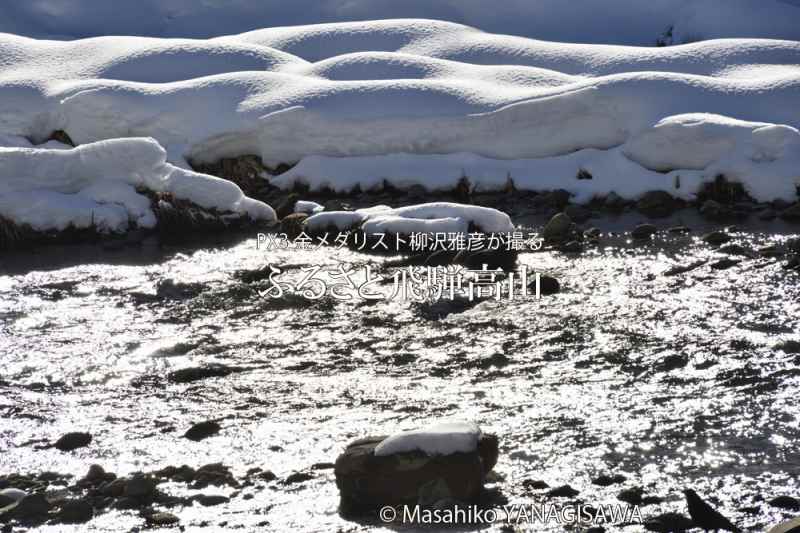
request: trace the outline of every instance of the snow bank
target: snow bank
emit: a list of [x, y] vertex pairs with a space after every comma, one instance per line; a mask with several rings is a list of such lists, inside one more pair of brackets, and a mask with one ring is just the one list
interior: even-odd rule
[[127, 138], [86, 144], [73, 149], [51, 148], [29, 148], [22, 146], [0, 147], [0, 215], [21, 224], [26, 224], [37, 230], [65, 230], [69, 225], [83, 229], [94, 225], [99, 231], [112, 232], [124, 231], [132, 223], [145, 228], [153, 227], [157, 222], [148, 198], [136, 192], [135, 188], [142, 187], [151, 191], [168, 193], [206, 208], [246, 215], [253, 219], [275, 220], [275, 214], [271, 207], [246, 197], [236, 185], [228, 181], [179, 168], [166, 162], [166, 152], [155, 140], [146, 138]]
[[505, 233], [513, 231], [514, 227], [510, 217], [501, 211], [486, 207], [445, 202], [435, 202], [392, 209], [387, 206], [378, 206], [352, 211], [335, 211], [318, 213], [305, 220], [308, 231], [317, 232], [332, 228], [342, 231], [358, 228], [368, 234], [390, 234], [409, 235], [413, 233], [466, 233], [472, 224], [482, 231], [488, 233]]
[[432, 425], [422, 429], [403, 432], [389, 437], [380, 443], [375, 449], [374, 453], [378, 456], [386, 456], [398, 453], [417, 451], [421, 451], [430, 456], [437, 455], [450, 455], [456, 453], [468, 453], [476, 450], [481, 433], [480, 428], [474, 423], [454, 421]]
[[71, 38], [113, 34], [171, 37], [207, 37], [240, 32], [262, 27], [394, 18], [426, 18], [456, 21], [489, 31], [557, 41], [652, 45], [658, 41], [675, 43], [722, 37], [800, 38], [798, 7], [788, 1], [760, 0], [604, 0], [509, 0], [493, 2], [488, 9], [485, 0], [334, 0], [238, 0], [234, 2], [205, 2], [181, 0], [142, 0], [128, 4], [103, 0], [37, 0], [26, 2], [6, 2], [0, 22], [0, 31], [39, 37]]
[[705, 182], [713, 181], [720, 173], [730, 181], [741, 182], [752, 197], [761, 201], [794, 197], [796, 188], [800, 183], [800, 131], [790, 126], [742, 121], [712, 114], [687, 114], [665, 118], [621, 145], [607, 150], [583, 149], [563, 156], [509, 160], [487, 158], [467, 153], [440, 155], [395, 154], [376, 156], [343, 158], [315, 156], [305, 158], [296, 166], [272, 182], [280, 186], [290, 186], [299, 181], [316, 190], [336, 183], [338, 190], [345, 191], [357, 184], [365, 188], [378, 186], [385, 180], [404, 186], [421, 185], [431, 190], [453, 189], [465, 175], [477, 190], [502, 190], [511, 178], [517, 188], [537, 190], [567, 189], [581, 202], [613, 192], [628, 198], [636, 198], [649, 190], [664, 190], [675, 196], [692, 200]]
[[[268, 166], [300, 162], [273, 183], [286, 188], [297, 182], [340, 190], [375, 187], [387, 179], [399, 187], [418, 183], [430, 188], [450, 187], [462, 175], [483, 187], [495, 187], [511, 178], [517, 186], [536, 189], [566, 188], [582, 198], [612, 190], [628, 198], [651, 188], [673, 189], [678, 174], [682, 185], [676, 194], [688, 195], [715, 170], [740, 177], [761, 199], [773, 195], [794, 199], [787, 171], [797, 158], [796, 128], [800, 127], [800, 42], [757, 39], [715, 40], [662, 48], [560, 43], [487, 33], [455, 23], [426, 20], [382, 20], [367, 22], [272, 28], [208, 40], [102, 37], [64, 42], [35, 40], [0, 33], [0, 137], [44, 141], [53, 130], [63, 129], [79, 144], [124, 137], [150, 136], [165, 148], [172, 164], [186, 172], [186, 161], [206, 163], [246, 154], [259, 155]], [[619, 0], [601, 4], [582, 0], [588, 12], [625, 12], [635, 22], [653, 7], [672, 15], [684, 11], [688, 20], [704, 20], [709, 28], [735, 27], [767, 18], [775, 31], [800, 10], [787, 4], [729, 0], [723, 4], [716, 0], [655, 0], [646, 4]], [[78, 23], [91, 25], [111, 8], [92, 2], [62, 1], [87, 17]], [[535, 11], [545, 6], [565, 15], [576, 8], [549, 0], [529, 3]], [[37, 9], [20, 6], [5, 9], [33, 22]], [[393, 12], [397, 3], [374, 3], [381, 17]], [[576, 183], [575, 176], [583, 168], [596, 178]], [[201, 13], [207, 8], [193, 8], [170, 15]], [[484, 3], [463, 9], [488, 13]], [[683, 114], [706, 113], [681, 124]], [[126, 22], [146, 24], [146, 15]], [[541, 21], [514, 16], [536, 26]], [[512, 2], [524, 14], [528, 6]], [[276, 9], [276, 22], [287, 8]], [[240, 2], [259, 12], [256, 3]], [[590, 16], [592, 27], [603, 26]]]

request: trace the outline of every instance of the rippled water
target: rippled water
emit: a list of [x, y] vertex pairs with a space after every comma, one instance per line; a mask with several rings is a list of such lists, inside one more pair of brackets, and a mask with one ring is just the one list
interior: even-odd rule
[[[544, 480], [553, 487], [568, 484], [581, 492], [574, 500], [594, 505], [615, 502], [619, 490], [638, 486], [664, 501], [641, 507], [644, 518], [668, 511], [687, 512], [680, 489], [690, 485], [740, 525], [759, 532], [788, 515], [766, 504], [773, 496], [800, 494], [799, 356], [774, 349], [779, 341], [800, 338], [798, 275], [782, 270], [780, 259], [746, 259], [730, 269], [717, 271], [707, 265], [679, 276], [662, 276], [671, 265], [722, 256], [694, 234], [684, 236], [661, 235], [654, 244], [635, 246], [605, 234], [599, 247], [575, 256], [549, 250], [520, 256], [532, 271], [551, 273], [562, 281], [563, 292], [537, 300], [493, 301], [459, 307], [440, 320], [409, 302], [270, 300], [232, 274], [264, 265], [379, 265], [387, 260], [344, 250], [266, 252], [255, 248], [255, 236], [212, 246], [166, 249], [151, 240], [122, 251], [83, 246], [4, 258], [7, 276], [0, 276], [0, 473], [55, 471], [81, 477], [93, 462], [121, 474], [173, 465], [223, 462], [238, 475], [255, 466], [274, 471], [278, 479], [239, 491], [225, 506], [171, 509], [184, 524], [277, 531], [369, 531], [379, 526], [346, 521], [337, 514], [338, 495], [332, 469], [310, 469], [316, 463], [332, 462], [350, 440], [414, 427], [436, 418], [455, 416], [474, 420], [501, 438], [501, 455], [491, 488], [510, 502], [546, 502], [544, 492], [526, 490], [524, 480]], [[167, 381], [169, 371], [212, 362], [241, 367], [239, 373], [182, 384]], [[129, 530], [144, 523], [134, 511], [110, 511], [73, 530]], [[93, 433], [92, 445], [71, 453], [37, 447], [75, 429]], [[198, 443], [181, 438], [192, 422], [222, 418], [220, 434]], [[753, 247], [785, 239], [754, 228], [735, 234], [734, 242]], [[200, 284], [183, 296], [156, 297], [156, 285], [165, 279]], [[626, 483], [603, 488], [590, 481], [603, 473], [626, 475]], [[296, 471], [311, 471], [313, 479], [288, 486], [280, 481]], [[187, 492], [186, 485], [170, 484], [161, 487], [174, 495]], [[534, 531], [562, 531], [564, 526], [552, 524]], [[597, 221], [601, 230], [615, 229], [613, 221]], [[634, 524], [624, 531], [644, 531]]]

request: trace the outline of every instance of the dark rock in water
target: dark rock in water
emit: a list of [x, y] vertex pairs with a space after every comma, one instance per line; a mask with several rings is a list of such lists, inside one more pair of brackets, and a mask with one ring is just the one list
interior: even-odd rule
[[644, 493], [644, 489], [640, 487], [635, 487], [627, 489], [620, 491], [617, 495], [617, 499], [631, 505], [640, 505], [642, 502], [642, 497]]
[[700, 239], [709, 244], [716, 245], [723, 244], [731, 240], [731, 236], [725, 232], [721, 231], [713, 231], [702, 236]]
[[[273, 265], [267, 264], [259, 268], [250, 270], [239, 270], [234, 273], [235, 278], [245, 283], [255, 283], [261, 281], [268, 280], [273, 273]], [[274, 266], [274, 270], [281, 270], [282, 267]]]
[[592, 480], [592, 483], [598, 486], [605, 487], [625, 482], [627, 479], [624, 475], [618, 474], [613, 475], [601, 475], [596, 478]]
[[652, 218], [662, 218], [668, 216], [674, 212], [680, 205], [678, 201], [668, 193], [664, 191], [657, 190], [647, 192], [637, 201], [636, 206], [639, 211]]
[[447, 250], [439, 250], [429, 254], [425, 261], [425, 266], [435, 267], [438, 266], [447, 266], [453, 264], [459, 252]]
[[178, 524], [180, 520], [177, 516], [171, 513], [165, 512], [157, 512], [148, 515], [144, 518], [148, 524], [152, 526], [159, 527], [169, 526]]
[[220, 424], [214, 421], [205, 421], [193, 425], [184, 435], [185, 438], [194, 441], [199, 441], [217, 434], [221, 429]]
[[231, 472], [230, 468], [220, 463], [213, 463], [200, 467], [196, 472], [192, 488], [197, 489], [201, 489], [210, 485], [219, 486], [224, 486], [239, 487], [239, 484]]
[[656, 226], [652, 224], [641, 224], [636, 226], [631, 233], [632, 238], [637, 239], [648, 239], [654, 234], [658, 231]]
[[506, 250], [501, 248], [497, 250], [473, 251], [461, 250], [455, 257], [453, 263], [464, 265], [471, 270], [481, 270], [485, 264], [488, 271], [500, 269], [506, 272], [514, 271], [519, 253], [515, 250]]
[[644, 527], [649, 531], [660, 533], [680, 533], [694, 529], [696, 527], [694, 523], [691, 519], [680, 513], [668, 512], [649, 519], [644, 522]]
[[738, 528], [725, 517], [698, 496], [694, 490], [685, 488], [684, 493], [686, 498], [689, 514], [696, 527], [707, 530], [724, 530], [734, 532], [739, 532]]
[[700, 267], [706, 264], [707, 260], [699, 260], [694, 262], [687, 265], [677, 265], [672, 267], [664, 272], [664, 276], [668, 277], [677, 275], [688, 272], [695, 269]]
[[88, 485], [95, 485], [115, 479], [116, 475], [112, 473], [107, 473], [102, 466], [95, 464], [91, 464], [88, 473], [80, 480], [80, 483]]
[[706, 200], [700, 208], [700, 213], [705, 217], [712, 220], [723, 220], [733, 218], [736, 212], [730, 207], [722, 204], [714, 200]]
[[717, 270], [724, 270], [732, 267], [738, 265], [741, 261], [736, 259], [728, 258], [723, 258], [719, 260], [710, 264], [710, 268]]
[[565, 253], [579, 253], [583, 251], [583, 247], [581, 243], [573, 240], [566, 243], [559, 247], [559, 250]]
[[313, 474], [306, 472], [296, 472], [289, 475], [282, 483], [286, 485], [304, 482], [313, 479]]
[[47, 519], [49, 511], [52, 507], [50, 503], [43, 494], [35, 493], [24, 497], [8, 509], [5, 514], [0, 516], [5, 516], [25, 522], [30, 521], [43, 521]]
[[684, 226], [674, 226], [667, 229], [667, 232], [672, 233], [677, 233], [682, 234], [689, 233], [692, 231], [690, 227]]
[[127, 480], [120, 478], [111, 481], [100, 486], [99, 489], [100, 493], [105, 496], [116, 497], [120, 497], [124, 493], [127, 481]]
[[685, 367], [688, 363], [688, 357], [684, 355], [673, 354], [666, 357], [659, 361], [656, 366], [657, 370], [662, 372], [666, 372], [677, 369]]
[[522, 482], [523, 487], [529, 490], [542, 490], [550, 488], [549, 484], [542, 480], [533, 480], [527, 479]]
[[176, 370], [169, 373], [167, 377], [169, 381], [176, 383], [189, 383], [213, 377], [225, 377], [235, 372], [243, 370], [238, 367], [232, 367], [221, 364], [210, 364], [210, 365], [199, 367], [190, 367]]
[[72, 499], [66, 501], [62, 504], [57, 516], [57, 521], [64, 523], [71, 524], [84, 523], [90, 521], [94, 515], [94, 509], [92, 505], [89, 501], [82, 499]]
[[277, 207], [275, 211], [278, 219], [281, 220], [290, 215], [294, 213], [294, 207], [297, 201], [300, 200], [300, 196], [296, 193], [290, 193]]
[[286, 234], [289, 239], [294, 239], [304, 232], [304, 224], [309, 215], [305, 213], [293, 213], [281, 218], [280, 226], [280, 232]]
[[548, 491], [547, 496], [552, 497], [561, 497], [572, 498], [578, 495], [580, 492], [568, 485], [564, 485], [552, 489]]
[[756, 254], [754, 251], [737, 244], [729, 244], [719, 248], [718, 252], [725, 253], [731, 255], [735, 255], [747, 257], [752, 258], [756, 256]]
[[155, 479], [148, 475], [140, 473], [135, 473], [130, 479], [126, 480], [123, 494], [127, 497], [142, 500], [146, 500], [150, 498], [155, 494], [157, 483]]
[[453, 499], [463, 502], [476, 502], [481, 494], [485, 478], [496, 462], [498, 454], [498, 441], [495, 436], [485, 434], [480, 437], [477, 450], [467, 453], [455, 453], [444, 456], [429, 456], [420, 450], [383, 456], [374, 455], [374, 448], [387, 437], [370, 437], [352, 442], [336, 460], [335, 469], [336, 482], [340, 493], [340, 511], [344, 514], [366, 512], [388, 505], [412, 505], [430, 500]]
[[[558, 293], [560, 290], [560, 283], [556, 278], [543, 274], [539, 274], [538, 278], [539, 282], [539, 295], [550, 295]], [[536, 288], [537, 279], [535, 279], [529, 283], [528, 288], [529, 294], [536, 295], [537, 286]]]
[[199, 283], [186, 283], [176, 282], [171, 279], [164, 279], [157, 282], [156, 293], [156, 297], [162, 299], [172, 299], [176, 300], [192, 298], [201, 293], [204, 289], [203, 285]]
[[545, 226], [542, 232], [542, 237], [545, 241], [553, 243], [563, 242], [569, 238], [571, 231], [573, 222], [569, 216], [563, 213], [559, 213], [552, 217]]
[[582, 223], [586, 221], [590, 218], [592, 214], [590, 210], [580, 205], [570, 204], [565, 207], [563, 212], [573, 221], [577, 223]]
[[770, 506], [777, 508], [789, 510], [796, 511], [800, 510], [800, 500], [786, 495], [774, 498], [768, 502]]
[[476, 362], [475, 367], [480, 368], [485, 370], [493, 367], [498, 368], [502, 368], [510, 364], [511, 360], [507, 356], [503, 354], [498, 352], [488, 357], [483, 358]]
[[799, 202], [792, 205], [780, 213], [780, 217], [785, 220], [792, 222], [796, 222], [800, 221], [800, 202]]
[[800, 353], [800, 342], [793, 340], [785, 340], [775, 345], [774, 350], [780, 350], [788, 354], [795, 354]]
[[214, 506], [229, 502], [231, 500], [227, 496], [221, 495], [212, 495], [201, 494], [192, 498], [203, 506], [207, 507]]
[[330, 462], [318, 462], [320, 463], [315, 463], [311, 466], [311, 470], [327, 470], [335, 468], [335, 464]]
[[89, 445], [92, 441], [92, 435], [84, 432], [70, 432], [59, 438], [52, 446], [62, 451], [72, 451]]

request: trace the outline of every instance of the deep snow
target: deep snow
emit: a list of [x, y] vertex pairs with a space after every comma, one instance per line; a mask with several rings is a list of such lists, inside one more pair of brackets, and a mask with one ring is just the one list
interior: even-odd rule
[[63, 230], [71, 225], [77, 228], [86, 228], [93, 225], [100, 231], [124, 231], [132, 221], [139, 227], [148, 228], [155, 226], [156, 220], [148, 198], [136, 192], [135, 187], [143, 187], [150, 191], [171, 193], [175, 198], [187, 200], [202, 207], [246, 215], [255, 220], [275, 220], [275, 213], [269, 205], [246, 197], [236, 185], [225, 180], [176, 167], [166, 162], [166, 152], [153, 139], [129, 138], [95, 142], [72, 149], [52, 148], [0, 147], [0, 215], [38, 230]]
[[319, 23], [398, 18], [423, 18], [447, 20], [474, 26], [487, 31], [555, 41], [626, 44], [653, 46], [659, 40], [678, 43], [724, 37], [800, 38], [798, 0], [586, 0], [503, 0], [492, 2], [488, 8], [485, 0], [295, 0], [240, 0], [232, 1], [162, 0], [141, 0], [131, 3], [110, 2], [106, 0], [30, 0], [25, 2], [5, 2], [0, 9], [0, 31], [44, 38], [74, 38], [113, 34], [202, 38], [242, 32], [258, 28]]
[[[225, 188], [223, 199], [210, 199], [208, 186], [224, 187], [188, 171], [190, 162], [207, 163], [244, 154], [258, 154], [268, 166], [299, 163], [272, 183], [288, 189], [298, 182], [341, 191], [379, 187], [386, 180], [398, 186], [419, 184], [430, 189], [452, 188], [464, 176], [478, 189], [517, 188], [569, 190], [579, 202], [612, 192], [631, 199], [657, 188], [690, 200], [702, 183], [722, 174], [742, 184], [756, 200], [793, 199], [800, 176], [800, 40], [724, 39], [661, 48], [563, 43], [492, 34], [454, 23], [429, 20], [381, 20], [366, 22], [271, 28], [206, 40], [106, 37], [60, 42], [0, 34], [0, 143], [14, 148], [2, 152], [17, 158], [26, 139], [41, 143], [55, 130], [64, 130], [79, 144], [129, 137], [152, 137], [168, 156], [170, 182], [186, 196], [199, 196], [209, 205], [271, 216], [265, 207], [241, 199], [238, 189]], [[659, 0], [651, 8], [693, 14], [707, 26], [705, 36], [718, 36], [712, 28], [728, 28], [732, 35], [800, 37], [782, 30], [800, 9], [778, 2], [734, 2]], [[86, 222], [88, 209], [110, 227], [122, 227], [125, 217], [149, 225], [148, 213], [128, 188], [98, 186], [58, 205]], [[62, 177], [46, 174], [33, 157], [24, 160], [34, 165], [17, 175], [0, 170], [0, 192], [26, 175], [46, 192], [35, 198], [49, 210]], [[47, 6], [72, 6], [71, 17], [93, 3], [48, 2], [4, 9], [31, 23], [44, 19], [32, 12]], [[647, 27], [641, 9], [622, 1], [607, 3], [609, 14], [626, 12], [634, 28]], [[31, 220], [5, 192], [2, 214], [18, 220]], [[74, 215], [56, 215], [47, 224], [57, 227]], [[147, 5], [138, 23], [146, 24], [148, 11], [168, 4]], [[742, 30], [742, 24], [762, 24], [755, 33]], [[117, 152], [104, 155], [112, 169]], [[531, 3], [531, 10], [551, 5], [543, 1]], [[722, 10], [709, 17], [710, 6]]]

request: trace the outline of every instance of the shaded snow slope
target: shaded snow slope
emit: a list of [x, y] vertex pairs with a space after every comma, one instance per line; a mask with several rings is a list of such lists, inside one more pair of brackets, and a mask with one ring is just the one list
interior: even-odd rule
[[155, 226], [156, 220], [148, 198], [138, 193], [134, 188], [142, 187], [154, 192], [169, 192], [176, 198], [190, 201], [202, 207], [249, 216], [253, 219], [275, 220], [275, 213], [269, 206], [244, 196], [236, 185], [228, 181], [182, 169], [166, 163], [166, 151], [152, 139], [128, 138], [91, 143], [73, 149], [53, 148], [0, 147], [0, 215], [21, 224], [26, 224], [37, 230], [63, 230], [70, 226], [83, 229], [94, 225], [100, 231], [124, 231], [132, 223], [140, 227], [149, 228]]
[[[186, 160], [210, 163], [220, 158], [256, 153], [268, 165], [301, 162], [274, 182], [287, 187], [297, 181], [344, 190], [357, 184], [366, 187], [386, 180], [435, 188], [453, 185], [461, 175], [487, 189], [508, 182], [531, 189], [564, 188], [583, 198], [612, 191], [627, 197], [655, 187], [674, 191], [683, 197], [693, 194], [699, 182], [721, 172], [746, 181], [754, 196], [763, 199], [792, 196], [797, 176], [797, 128], [800, 124], [800, 42], [750, 39], [718, 40], [661, 48], [568, 44], [491, 34], [454, 23], [425, 20], [383, 20], [367, 22], [266, 29], [209, 40], [102, 37], [61, 43], [0, 34], [0, 135], [44, 140], [52, 130], [64, 129], [79, 144], [123, 137], [154, 137], [167, 151], [171, 164], [187, 169]], [[593, 174], [593, 180], [574, 179], [581, 168]]]
[[490, 31], [547, 40], [572, 42], [630, 44], [652, 46], [660, 39], [677, 43], [724, 37], [747, 37], [800, 39], [798, 2], [791, 0], [605, 0], [503, 0], [492, 2], [488, 10], [486, 0], [298, 0], [237, 0], [228, 2], [187, 0], [142, 0], [126, 3], [104, 0], [29, 0], [25, 2], [4, 1], [0, 9], [0, 31], [31, 36], [68, 39], [109, 34], [201, 38], [242, 32], [258, 28], [319, 23], [398, 18], [424, 18], [454, 21]]

